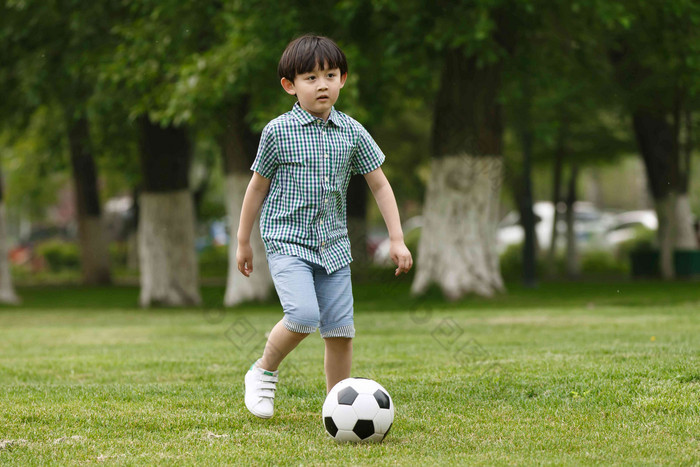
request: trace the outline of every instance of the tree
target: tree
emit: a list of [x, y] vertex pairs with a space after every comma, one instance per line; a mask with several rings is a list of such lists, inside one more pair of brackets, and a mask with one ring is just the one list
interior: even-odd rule
[[193, 57], [212, 48], [220, 36], [222, 3], [209, 3], [141, 0], [130, 4], [127, 13], [111, 31], [119, 44], [113, 52], [113, 59], [102, 67], [101, 89], [103, 94], [118, 95], [126, 104], [130, 118], [139, 127], [141, 174], [139, 241], [141, 280], [141, 304], [193, 305], [200, 302], [196, 254], [194, 246], [195, 215], [189, 180], [192, 145], [189, 124], [192, 120], [193, 104], [192, 89], [196, 82], [180, 80], [184, 70], [188, 70]]
[[[437, 283], [447, 298], [456, 299], [470, 292], [490, 296], [503, 289], [496, 246], [499, 196], [503, 173], [502, 144], [503, 120], [500, 102], [503, 64], [512, 53], [519, 32], [527, 28], [530, 3], [500, 1], [496, 2], [403, 2], [400, 6], [388, 1], [379, 3], [379, 11], [393, 27], [390, 39], [396, 41], [399, 51], [410, 63], [403, 64], [412, 71], [410, 77], [427, 77], [423, 88], [434, 79], [433, 69], [438, 71], [432, 126], [432, 166], [424, 207], [424, 225], [416, 261], [416, 274], [412, 287], [413, 294], [424, 293], [431, 283]], [[425, 66], [417, 71], [415, 63], [419, 54]]]
[[198, 269], [194, 246], [194, 234], [195, 216], [192, 195], [189, 189], [189, 174], [191, 155], [191, 144], [185, 129], [172, 126], [161, 127], [145, 116], [138, 121], [141, 131], [141, 159], [143, 191], [140, 197], [139, 239], [141, 287], [140, 302], [143, 307], [154, 304], [171, 305], [197, 305], [200, 301], [198, 286]]
[[28, 110], [39, 103], [58, 107], [63, 112], [65, 124], [65, 138], [69, 141], [70, 161], [75, 186], [83, 281], [88, 284], [105, 284], [111, 282], [107, 240], [102, 226], [97, 178], [87, 114], [87, 102], [91, 95], [96, 77], [94, 62], [99, 50], [105, 46], [106, 31], [113, 11], [105, 6], [92, 4], [88, 7], [72, 0], [58, 0], [50, 2], [24, 2], [6, 5], [7, 22], [15, 72], [14, 79], [22, 97], [20, 106]]
[[690, 161], [688, 157], [691, 143], [690, 132], [683, 130], [695, 110], [698, 106], [700, 66], [700, 4], [691, 0], [668, 2], [658, 0], [642, 2], [631, 1], [621, 2], [592, 2], [583, 13], [593, 19], [592, 28], [577, 33], [587, 45], [610, 64], [610, 82], [615, 83], [619, 96], [619, 104], [628, 114], [645, 167], [659, 222], [658, 239], [660, 249], [662, 277], [670, 278], [674, 277], [673, 254], [674, 248], [698, 248], [692, 227], [692, 216], [688, 195]]
[[[554, 5], [538, 11], [537, 19], [529, 20], [530, 29], [522, 33], [512, 56], [505, 64], [505, 77], [502, 95], [506, 123], [513, 133], [512, 144], [506, 139], [506, 184], [515, 199], [526, 234], [523, 253], [526, 283], [532, 281], [538, 242], [534, 242], [534, 225], [528, 163], [541, 167], [552, 167], [552, 202], [555, 208], [548, 258], [550, 276], [553, 272], [557, 245], [560, 204], [566, 204], [567, 233], [566, 240], [567, 273], [571, 277], [577, 277], [580, 267], [575, 243], [573, 205], [576, 198], [577, 174], [580, 167], [612, 162], [631, 149], [628, 132], [620, 131], [621, 124], [616, 124], [613, 94], [604, 73], [591, 73], [581, 60], [581, 45], [568, 36], [578, 18], [565, 15]], [[569, 173], [565, 195], [563, 188], [566, 168]]]

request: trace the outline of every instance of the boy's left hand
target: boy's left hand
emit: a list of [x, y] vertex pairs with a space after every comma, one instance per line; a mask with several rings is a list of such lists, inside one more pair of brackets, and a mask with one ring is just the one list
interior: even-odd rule
[[395, 271], [395, 277], [402, 273], [407, 273], [412, 268], [413, 262], [411, 253], [402, 240], [397, 240], [395, 241], [391, 241], [390, 248], [390, 256], [392, 260], [398, 267]]

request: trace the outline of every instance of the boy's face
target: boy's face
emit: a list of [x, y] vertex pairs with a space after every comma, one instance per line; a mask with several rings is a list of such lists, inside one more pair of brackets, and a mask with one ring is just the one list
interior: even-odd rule
[[313, 71], [295, 76], [293, 82], [285, 78], [281, 78], [281, 83], [286, 92], [297, 97], [301, 107], [312, 115], [327, 120], [332, 107], [338, 99], [340, 90], [344, 85], [347, 77], [347, 73], [341, 76], [339, 68], [331, 69], [322, 69], [317, 65]]

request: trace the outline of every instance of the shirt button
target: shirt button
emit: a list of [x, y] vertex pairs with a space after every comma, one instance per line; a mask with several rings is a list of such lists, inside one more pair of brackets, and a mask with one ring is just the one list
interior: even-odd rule
[[327, 158], [325, 159], [329, 158], [329, 155], [328, 154], [324, 154], [324, 158]]
[[325, 179], [326, 183], [327, 182], [329, 181], [329, 177], [326, 176]]
[[323, 200], [325, 201], [323, 202], [328, 203], [328, 199], [327, 198]]

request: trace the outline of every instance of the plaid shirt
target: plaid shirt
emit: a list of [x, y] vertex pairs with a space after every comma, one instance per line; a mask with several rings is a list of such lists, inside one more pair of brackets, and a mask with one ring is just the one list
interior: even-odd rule
[[260, 221], [261, 235], [267, 252], [293, 255], [323, 266], [329, 274], [352, 262], [347, 227], [346, 194], [351, 175], [368, 173], [378, 168], [385, 161], [385, 156], [364, 127], [355, 120], [333, 108], [327, 121], [313, 116], [301, 108], [297, 102], [291, 110], [268, 123], [262, 133], [257, 155], [251, 169], [266, 178], [271, 179], [270, 190], [263, 203]]

